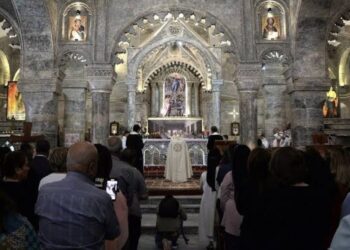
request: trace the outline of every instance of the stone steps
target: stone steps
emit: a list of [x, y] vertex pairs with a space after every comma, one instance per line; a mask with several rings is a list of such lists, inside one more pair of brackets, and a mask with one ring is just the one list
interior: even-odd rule
[[[200, 204], [201, 196], [199, 195], [190, 195], [188, 196], [174, 196], [180, 203], [182, 207], [185, 211], [187, 215], [187, 219], [184, 223], [184, 230], [186, 234], [198, 234], [198, 220]], [[150, 196], [148, 200], [141, 202], [142, 218], [142, 234], [155, 234], [156, 220], [157, 215], [156, 214], [158, 206], [161, 200], [165, 196]]]

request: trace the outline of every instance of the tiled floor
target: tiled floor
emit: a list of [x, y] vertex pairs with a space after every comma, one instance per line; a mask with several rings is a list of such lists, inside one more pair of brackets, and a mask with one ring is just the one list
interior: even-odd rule
[[199, 184], [199, 179], [190, 179], [189, 181], [182, 183], [176, 183], [169, 181], [168, 181], [163, 178], [146, 178], [146, 184], [149, 191], [150, 195], [163, 195], [167, 194], [180, 195], [196, 195], [201, 194], [201, 192]]

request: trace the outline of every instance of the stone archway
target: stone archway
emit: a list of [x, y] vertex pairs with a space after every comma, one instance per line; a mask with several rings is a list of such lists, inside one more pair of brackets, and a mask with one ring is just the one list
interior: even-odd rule
[[43, 134], [48, 138], [52, 145], [57, 145], [57, 103], [55, 74], [54, 63], [54, 53], [52, 36], [49, 13], [46, 6], [45, 1], [37, 0], [12, 0], [13, 7], [17, 15], [19, 22], [19, 31], [21, 39], [21, 66], [19, 87], [24, 99], [26, 110], [26, 120], [33, 123], [33, 132]]
[[[117, 63], [128, 65], [124, 69], [126, 73], [124, 81], [128, 89], [128, 126], [131, 126], [135, 121], [136, 114], [134, 109], [137, 91], [144, 93], [146, 82], [149, 78], [157, 69], [170, 62], [175, 61], [181, 61], [186, 63], [197, 70], [205, 89], [210, 92], [213, 113], [211, 121], [215, 121], [215, 125], [220, 125], [220, 89], [224, 83], [222, 76], [222, 55], [228, 52], [231, 53], [236, 50], [234, 39], [227, 38], [232, 36], [223, 34], [224, 30], [221, 26], [219, 30], [213, 23], [213, 20], [207, 22], [206, 18], [199, 19], [195, 16], [195, 12], [177, 10], [164, 13], [158, 12], [144, 16], [134, 22], [134, 24], [126, 28], [123, 35], [117, 39], [115, 50], [116, 54]], [[166, 52], [175, 46], [180, 52], [176, 55]], [[134, 37], [143, 37], [145, 29], [148, 36], [144, 35], [145, 39], [140, 41]], [[125, 53], [122, 57], [117, 55]], [[234, 79], [229, 79], [232, 84]]]

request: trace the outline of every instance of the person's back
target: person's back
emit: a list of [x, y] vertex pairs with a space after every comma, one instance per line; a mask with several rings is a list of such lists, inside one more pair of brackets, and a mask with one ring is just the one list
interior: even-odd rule
[[92, 180], [96, 173], [97, 152], [94, 146], [85, 142], [75, 144], [70, 148], [67, 158], [67, 166], [68, 170], [67, 177], [60, 181], [44, 185], [40, 190], [35, 210], [39, 217], [39, 240], [43, 249], [67, 248], [94, 249], [99, 249], [102, 247], [104, 240], [111, 240], [117, 237], [120, 233], [118, 223], [110, 196], [105, 192], [95, 187]]
[[126, 141], [126, 145], [127, 149], [133, 150], [135, 152], [136, 156], [136, 157], [132, 165], [134, 165], [143, 175], [143, 158], [142, 149], [144, 146], [144, 144], [141, 135], [138, 133], [141, 131], [141, 127], [139, 125], [135, 124], [133, 128], [133, 130], [128, 136]]
[[52, 172], [49, 162], [48, 157], [50, 149], [50, 145], [48, 141], [44, 140], [39, 140], [36, 144], [36, 154], [33, 159], [30, 163], [30, 167], [29, 178], [33, 178], [34, 184], [37, 185], [36, 188], [38, 187], [40, 180]]
[[164, 239], [171, 241], [173, 246], [177, 246], [177, 240], [179, 236], [181, 228], [182, 222], [188, 218], [185, 212], [181, 207], [177, 199], [170, 195], [168, 195], [162, 199], [159, 205], [157, 214], [156, 229], [156, 243], [158, 247], [161, 247]]
[[323, 249], [323, 243], [322, 238], [325, 232], [327, 214], [324, 205], [322, 194], [315, 189], [308, 186], [293, 186], [291, 187], [277, 188], [266, 195], [263, 200], [264, 204], [261, 208], [260, 214], [261, 216], [260, 221], [261, 237], [262, 241], [259, 245], [261, 249], [278, 250], [282, 249], [287, 250], [318, 250]]
[[259, 235], [261, 238], [255, 241], [256, 247], [250, 249], [289, 250], [320, 250], [325, 249], [324, 242], [329, 223], [329, 215], [327, 207], [327, 199], [321, 190], [311, 186], [305, 182], [307, 175], [307, 170], [304, 157], [302, 153], [294, 148], [284, 147], [276, 150], [273, 155], [270, 162], [269, 169], [277, 185], [273, 188], [266, 190], [262, 196], [261, 202], [256, 205], [257, 209], [255, 230], [260, 230]]

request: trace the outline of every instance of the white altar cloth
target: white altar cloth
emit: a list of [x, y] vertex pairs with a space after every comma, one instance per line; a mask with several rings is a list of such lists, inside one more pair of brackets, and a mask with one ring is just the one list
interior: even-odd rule
[[166, 164], [165, 169], [165, 178], [174, 182], [186, 182], [190, 178], [191, 178], [193, 174], [192, 169], [191, 162], [188, 149], [187, 144], [183, 138], [174, 137], [176, 138], [172, 138], [168, 147]]

